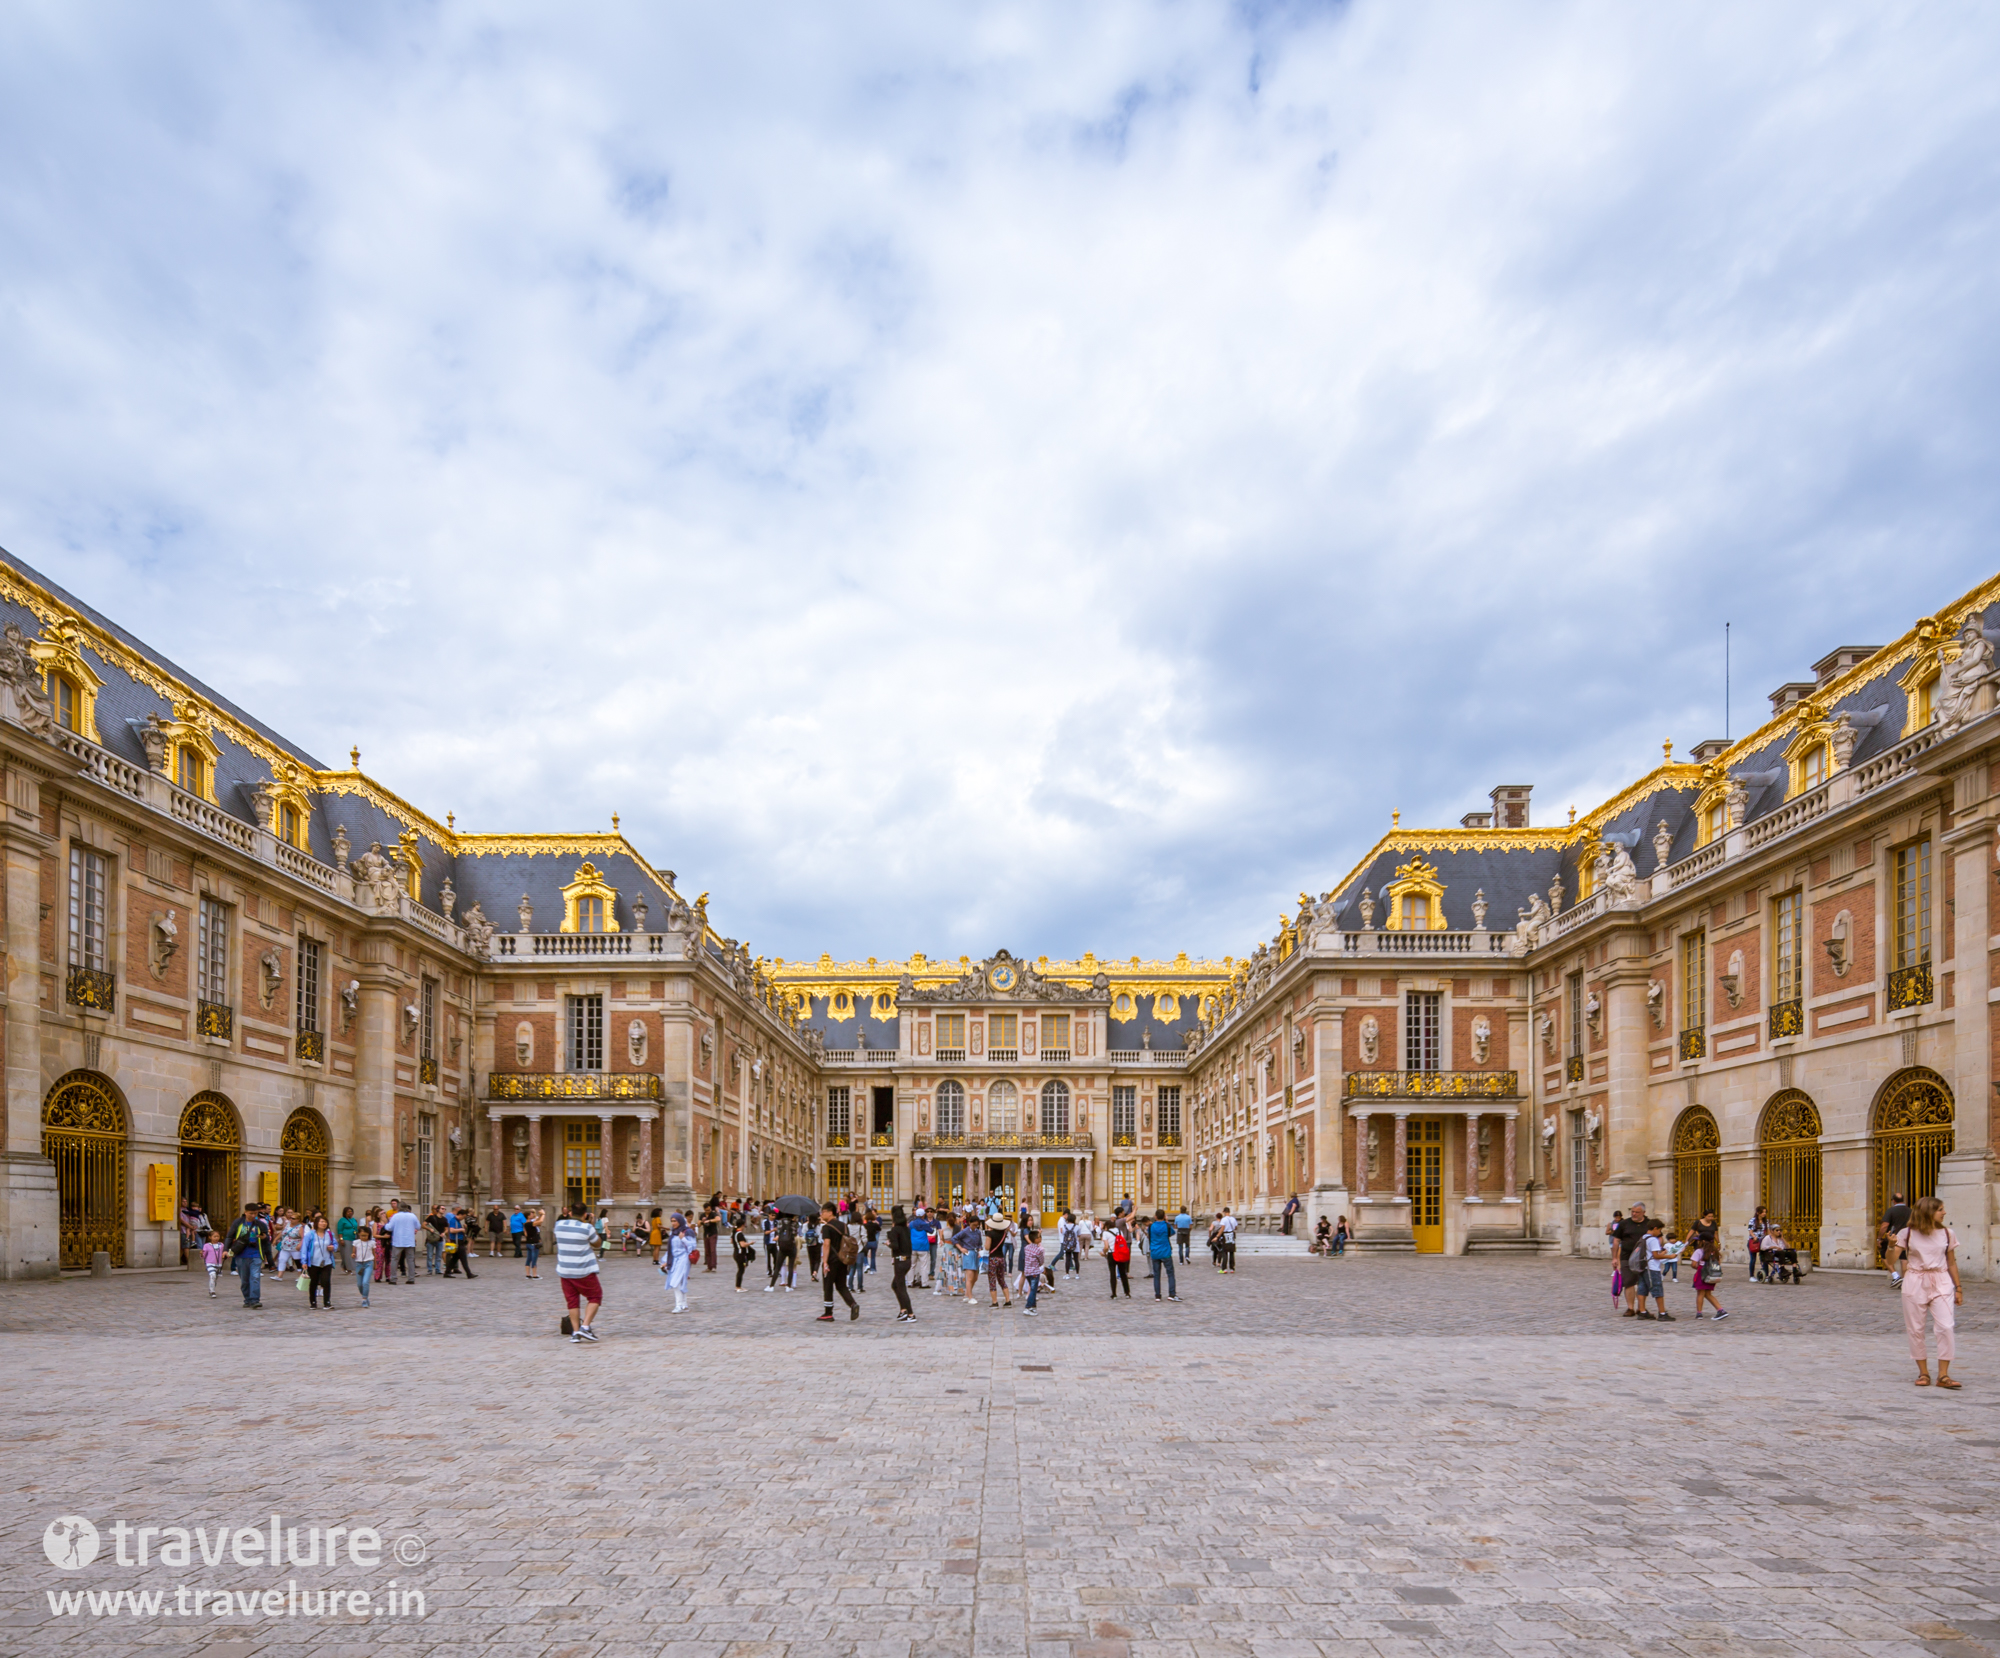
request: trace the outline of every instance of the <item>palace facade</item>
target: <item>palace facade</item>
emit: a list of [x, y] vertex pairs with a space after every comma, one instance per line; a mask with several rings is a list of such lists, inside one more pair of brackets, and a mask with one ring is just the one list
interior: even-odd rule
[[1772, 695], [1770, 719], [1746, 737], [1663, 760], [1612, 799], [1554, 826], [1535, 823], [1530, 785], [1500, 785], [1454, 828], [1393, 830], [1242, 958], [757, 959], [621, 835], [460, 832], [348, 765], [327, 766], [18, 561], [0, 559], [0, 764], [4, 764], [4, 1152], [0, 1152], [0, 1270], [11, 1277], [174, 1262], [183, 1197], [220, 1219], [250, 1198], [295, 1205], [599, 1201], [619, 1211], [705, 1196], [861, 1191], [878, 1201], [999, 1195], [1040, 1209], [1228, 1205], [1261, 1226], [1296, 1192], [1309, 1215], [1347, 1214], [1364, 1250], [1598, 1252], [1609, 1211], [1641, 1201], [1682, 1224], [1711, 1207], [1736, 1229], [1761, 1202], [1824, 1264], [1871, 1265], [1875, 1222], [1893, 1191], [1944, 1195], [1971, 1271], [1994, 1271], [1995, 834], [2000, 834], [2000, 719], [1994, 716], [1998, 577], [1879, 646], [1842, 647]]

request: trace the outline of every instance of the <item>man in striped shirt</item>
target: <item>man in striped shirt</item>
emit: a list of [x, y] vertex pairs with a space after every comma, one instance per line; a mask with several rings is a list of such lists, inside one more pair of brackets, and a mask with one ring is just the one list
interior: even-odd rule
[[596, 1233], [587, 1204], [576, 1208], [566, 1206], [554, 1227], [558, 1272], [567, 1306], [576, 1319], [571, 1339], [573, 1343], [598, 1341], [591, 1323], [603, 1300], [596, 1245]]

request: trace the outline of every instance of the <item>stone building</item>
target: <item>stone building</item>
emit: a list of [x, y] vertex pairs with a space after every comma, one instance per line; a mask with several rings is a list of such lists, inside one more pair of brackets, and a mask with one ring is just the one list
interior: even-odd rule
[[251, 1197], [297, 1205], [596, 1201], [622, 1213], [708, 1195], [1001, 1196], [1036, 1209], [1228, 1205], [1261, 1227], [1297, 1192], [1309, 1215], [1348, 1215], [1361, 1248], [1597, 1252], [1608, 1213], [1638, 1200], [1682, 1224], [1712, 1206], [1734, 1230], [1763, 1203], [1825, 1264], [1872, 1262], [1874, 1222], [1894, 1190], [1944, 1194], [1973, 1271], [1992, 1271], [1994, 1024], [1992, 896], [2000, 790], [1993, 645], [1998, 577], [1879, 647], [1843, 647], [1773, 694], [1770, 719], [1742, 740], [1702, 742], [1581, 815], [1537, 825], [1528, 784], [1503, 784], [1453, 828], [1392, 830], [1245, 957], [758, 960], [620, 835], [463, 833], [348, 766], [328, 767], [22, 564], [0, 558], [0, 764], [4, 764], [5, 1086], [0, 1222], [6, 1276], [173, 1260], [182, 1199], [218, 1218]]

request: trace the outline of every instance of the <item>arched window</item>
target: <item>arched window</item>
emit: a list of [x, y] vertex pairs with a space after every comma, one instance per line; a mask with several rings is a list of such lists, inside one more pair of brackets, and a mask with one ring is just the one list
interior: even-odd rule
[[293, 1111], [282, 1128], [280, 1148], [280, 1202], [287, 1208], [308, 1213], [325, 1208], [329, 1201], [328, 1180], [331, 1141], [323, 1120], [314, 1112], [302, 1107]]
[[1873, 1218], [1884, 1214], [1898, 1192], [1912, 1205], [1921, 1197], [1936, 1194], [1939, 1164], [1955, 1147], [1955, 1106], [1950, 1088], [1939, 1074], [1920, 1067], [1892, 1074], [1878, 1094], [1873, 1123], [1875, 1192]]
[[1720, 1140], [1718, 1127], [1711, 1113], [1705, 1107], [1693, 1106], [1682, 1112], [1674, 1127], [1671, 1144], [1674, 1176], [1674, 1231], [1681, 1236], [1703, 1213], [1720, 1210]]
[[58, 1195], [60, 1265], [65, 1269], [88, 1268], [94, 1252], [107, 1252], [113, 1267], [126, 1264], [126, 1178], [127, 1132], [125, 1115], [107, 1080], [89, 1071], [74, 1071], [60, 1078], [46, 1096], [43, 1112], [42, 1154], [55, 1165]]
[[1053, 1080], [1045, 1084], [1041, 1092], [1041, 1133], [1046, 1136], [1067, 1136], [1070, 1132], [1070, 1091], [1067, 1084], [1059, 1080]]
[[941, 1136], [962, 1136], [965, 1132], [965, 1091], [963, 1085], [955, 1080], [945, 1080], [938, 1085], [936, 1100], [936, 1133]]
[[177, 746], [175, 760], [175, 781], [182, 790], [199, 797], [206, 798], [206, 759], [195, 745], [183, 743]]
[[988, 1092], [987, 1133], [1012, 1134], [1019, 1132], [1018, 1095], [1014, 1083], [998, 1080], [991, 1085]]

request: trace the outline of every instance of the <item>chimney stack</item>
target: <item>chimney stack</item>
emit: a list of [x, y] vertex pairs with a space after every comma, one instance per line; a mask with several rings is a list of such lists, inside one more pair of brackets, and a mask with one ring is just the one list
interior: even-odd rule
[[1492, 819], [1494, 826], [1502, 828], [1530, 828], [1530, 797], [1533, 785], [1502, 785], [1494, 788], [1490, 796], [1493, 808]]

